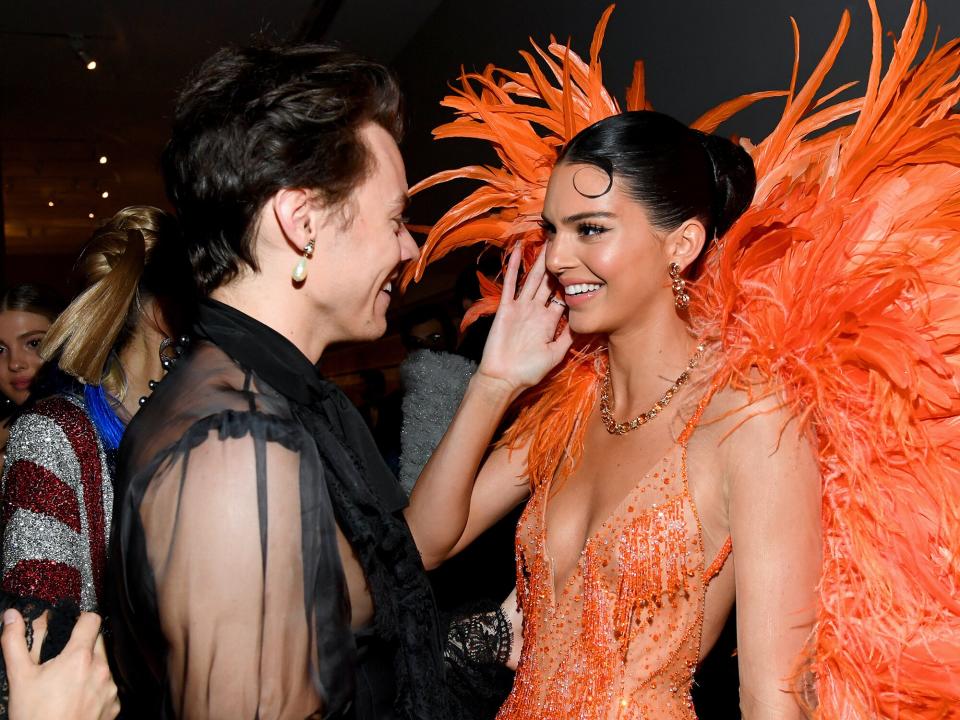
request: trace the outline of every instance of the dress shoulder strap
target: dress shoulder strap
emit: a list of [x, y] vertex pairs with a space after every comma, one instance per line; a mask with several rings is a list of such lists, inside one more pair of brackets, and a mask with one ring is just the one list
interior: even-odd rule
[[678, 439], [678, 444], [685, 446], [698, 424], [706, 408], [719, 387], [718, 379], [712, 379], [709, 387], [698, 403], [694, 412], [687, 422]]

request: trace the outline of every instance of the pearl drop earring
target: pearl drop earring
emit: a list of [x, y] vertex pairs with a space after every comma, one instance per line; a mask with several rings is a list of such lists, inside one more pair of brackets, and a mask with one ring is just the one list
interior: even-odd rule
[[291, 274], [292, 278], [295, 283], [301, 283], [307, 278], [307, 260], [311, 258], [314, 250], [314, 241], [310, 240], [303, 248], [303, 255], [296, 264]]

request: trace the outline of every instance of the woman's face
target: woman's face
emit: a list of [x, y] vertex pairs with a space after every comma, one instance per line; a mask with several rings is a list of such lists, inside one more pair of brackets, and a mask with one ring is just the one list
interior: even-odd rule
[[650, 225], [643, 207], [624, 193], [617, 179], [610, 188], [609, 176], [602, 170], [591, 165], [562, 163], [553, 170], [549, 183], [542, 216], [547, 240], [546, 265], [563, 289], [563, 298], [569, 308], [569, 322], [572, 332], [588, 334], [599, 333], [610, 335], [632, 326], [643, 326], [645, 318], [672, 311], [673, 296], [669, 289], [668, 267], [672, 259], [666, 255], [663, 237]]
[[0, 313], [0, 390], [5, 396], [19, 405], [23, 403], [29, 395], [32, 380], [43, 363], [38, 351], [41, 341], [52, 323], [46, 316], [31, 312], [16, 310], [8, 310]]

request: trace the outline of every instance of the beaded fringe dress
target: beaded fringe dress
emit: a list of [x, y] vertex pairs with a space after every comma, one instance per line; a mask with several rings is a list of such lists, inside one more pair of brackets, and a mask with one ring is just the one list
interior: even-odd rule
[[[810, 711], [819, 718], [960, 718], [960, 388], [958, 382], [960, 323], [960, 40], [941, 41], [921, 56], [928, 9], [916, 0], [884, 68], [885, 35], [874, 0], [868, 0], [873, 18], [873, 58], [865, 86], [821, 87], [844, 41], [851, 19], [844, 12], [832, 43], [805, 83], [798, 83], [798, 60], [786, 89], [742, 95], [705, 113], [691, 126], [708, 133], [752, 102], [778, 97], [786, 106], [773, 132], [750, 150], [759, 179], [753, 204], [707, 253], [702, 277], [691, 289], [691, 322], [698, 337], [721, 348], [714, 386], [744, 389], [775, 394], [801, 419], [816, 443], [822, 480], [824, 556], [815, 633], [798, 665], [814, 672], [818, 700]], [[547, 182], [560, 147], [581, 129], [621, 109], [603, 85], [599, 52], [611, 8], [600, 19], [587, 62], [556, 41], [521, 54], [528, 68], [517, 72], [490, 66], [480, 73], [466, 73], [443, 103], [459, 116], [434, 131], [436, 137], [478, 138], [492, 144], [501, 165], [448, 169], [418, 184], [415, 192], [461, 177], [481, 184], [432, 226], [418, 264], [405, 279], [419, 279], [428, 264], [455, 249], [479, 243], [504, 251], [520, 241], [529, 268], [542, 241], [539, 221]], [[584, 419], [595, 401], [604, 354], [597, 344], [581, 338], [561, 365], [530, 394], [503, 442], [513, 447], [529, 443], [528, 470], [535, 514], [539, 488], [570, 475], [582, 452]], [[563, 667], [565, 692], [614, 699], [618, 672], [608, 670], [607, 643], [597, 645], [590, 667]], [[546, 608], [543, 599], [521, 592], [527, 644]], [[627, 110], [650, 109], [639, 60], [624, 104]], [[464, 323], [495, 310], [500, 290], [494, 280], [480, 277], [485, 298], [471, 309]], [[542, 686], [531, 691], [539, 698], [557, 696]], [[799, 33], [795, 26], [795, 57], [799, 59]], [[659, 589], [669, 599], [670, 583]]]

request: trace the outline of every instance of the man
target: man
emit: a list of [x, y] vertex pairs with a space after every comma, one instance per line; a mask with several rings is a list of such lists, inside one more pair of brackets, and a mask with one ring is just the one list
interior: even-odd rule
[[442, 445], [411, 507], [380, 457], [360, 415], [334, 386], [320, 378], [313, 367], [330, 343], [380, 337], [400, 267], [419, 252], [404, 225], [407, 186], [398, 146], [400, 93], [385, 68], [329, 47], [223, 49], [201, 67], [180, 96], [163, 165], [169, 194], [177, 212], [201, 297], [194, 347], [159, 386], [128, 428], [120, 451], [113, 551], [117, 665], [125, 710], [132, 717], [253, 718], [353, 717], [445, 719], [453, 715], [444, 687], [441, 635], [423, 564], [441, 562], [463, 532], [476, 469], [505, 406], [560, 358], [568, 341], [552, 342], [560, 312], [547, 298], [541, 261], [529, 291], [508, 300], [496, 351], [471, 382], [446, 451]]

